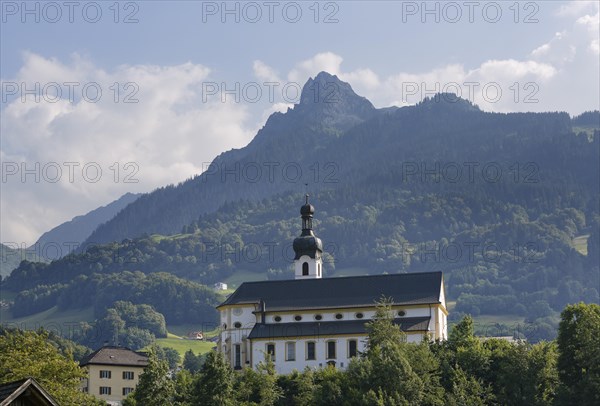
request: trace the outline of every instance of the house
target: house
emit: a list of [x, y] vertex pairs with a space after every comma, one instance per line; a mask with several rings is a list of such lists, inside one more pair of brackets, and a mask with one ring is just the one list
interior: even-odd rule
[[213, 286], [215, 290], [226, 290], [228, 289], [228, 285], [226, 283], [222, 282], [219, 282], [215, 283], [214, 286]]
[[148, 358], [146, 354], [141, 352], [137, 352], [127, 348], [112, 346], [105, 346], [85, 357], [80, 363], [81, 366], [86, 368], [88, 372], [88, 376], [83, 383], [83, 391], [89, 393], [111, 405], [120, 405], [123, 399], [134, 390], [144, 369], [148, 364]]
[[391, 299], [394, 316], [394, 323], [398, 324], [409, 342], [418, 342], [424, 339], [447, 340], [447, 314], [443, 274], [439, 272], [379, 275], [332, 278], [324, 278], [322, 265], [323, 245], [312, 229], [314, 207], [308, 203], [308, 194], [305, 203], [301, 208], [302, 234], [293, 241], [295, 279], [244, 283], [219, 306], [221, 331], [217, 348], [221, 351], [234, 369], [240, 369], [246, 366], [254, 368], [269, 354], [274, 361], [277, 372], [283, 374], [309, 367], [320, 367], [331, 365], [342, 369], [347, 367], [350, 359], [365, 350], [367, 334], [365, 323], [374, 318], [377, 303], [384, 297]]
[[0, 385], [0, 406], [57, 406], [59, 405], [43, 388], [33, 377], [20, 380]]
[[192, 340], [203, 340], [204, 338], [203, 332], [197, 331], [192, 331], [194, 332], [189, 332], [187, 336], [187, 339]]

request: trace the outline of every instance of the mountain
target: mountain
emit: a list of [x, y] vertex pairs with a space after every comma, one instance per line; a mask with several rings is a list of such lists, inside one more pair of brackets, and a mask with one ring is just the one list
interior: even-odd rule
[[255, 137], [246, 147], [226, 152], [218, 156], [205, 173], [182, 183], [161, 188], [142, 196], [107, 223], [101, 226], [88, 238], [87, 242], [110, 242], [152, 233], [170, 234], [177, 233], [186, 225], [195, 220], [202, 214], [212, 212], [226, 202], [237, 200], [241, 198], [255, 200], [266, 198], [282, 192], [304, 190], [304, 182], [319, 187], [321, 182], [316, 177], [330, 168], [322, 169], [330, 160], [325, 156], [315, 157], [315, 151], [324, 151], [329, 143], [341, 136], [349, 129], [374, 117], [381, 114], [366, 98], [357, 95], [348, 84], [325, 72], [321, 72], [304, 85], [299, 103], [285, 113], [274, 113]]
[[63, 257], [80, 246], [82, 242], [86, 240], [98, 226], [110, 220], [128, 205], [136, 200], [141, 194], [126, 193], [118, 199], [106, 205], [93, 210], [83, 215], [77, 216], [70, 220], [42, 234], [38, 240], [28, 250], [37, 253], [39, 257], [49, 261]]

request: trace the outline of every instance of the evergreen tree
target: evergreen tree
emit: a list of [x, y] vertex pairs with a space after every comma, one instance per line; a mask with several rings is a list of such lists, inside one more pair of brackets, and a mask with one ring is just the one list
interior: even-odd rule
[[191, 349], [190, 349], [185, 352], [183, 360], [183, 368], [192, 373], [196, 373], [196, 372], [200, 371], [202, 364], [202, 356], [196, 356]]
[[274, 363], [269, 355], [265, 355], [265, 361], [261, 362], [257, 365], [257, 370], [259, 377], [259, 395], [260, 399], [259, 406], [271, 406], [275, 405], [276, 401], [283, 396], [282, 390], [277, 383], [277, 376]]
[[133, 397], [137, 405], [152, 406], [162, 406], [172, 404], [174, 395], [175, 386], [173, 381], [169, 376], [169, 368], [167, 362], [163, 360], [159, 360], [155, 352], [151, 350], [149, 353], [148, 363], [140, 377], [139, 382], [134, 392]]
[[588, 406], [600, 404], [600, 306], [596, 304], [588, 304], [581, 303], [567, 306], [562, 313], [557, 342], [559, 351], [557, 368], [560, 380], [558, 400], [558, 405], [573, 405]]
[[365, 403], [373, 401], [385, 404], [421, 404], [424, 394], [424, 386], [423, 382], [413, 369], [406, 355], [405, 342], [405, 336], [393, 321], [391, 306], [388, 301], [382, 301], [378, 306], [374, 319], [367, 324], [368, 335], [367, 348], [363, 357], [351, 362], [348, 371], [348, 390], [357, 392], [352, 398], [361, 397]]
[[206, 360], [201, 369], [198, 377], [195, 383], [192, 396], [195, 404], [207, 404], [218, 406], [234, 405], [233, 396], [234, 372], [225, 360], [220, 352], [212, 351], [207, 354]]

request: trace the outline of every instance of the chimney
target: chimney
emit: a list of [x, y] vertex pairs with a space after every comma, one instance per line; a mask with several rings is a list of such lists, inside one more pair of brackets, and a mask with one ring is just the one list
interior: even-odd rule
[[265, 324], [266, 320], [266, 306], [264, 300], [261, 299], [259, 303], [261, 315], [261, 323], [264, 324]]

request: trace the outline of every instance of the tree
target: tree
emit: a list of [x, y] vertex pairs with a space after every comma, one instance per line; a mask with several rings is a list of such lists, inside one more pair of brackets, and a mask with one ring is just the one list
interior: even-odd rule
[[208, 404], [218, 406], [224, 406], [233, 405], [233, 394], [234, 372], [226, 362], [221, 353], [216, 351], [212, 351], [207, 354], [206, 360], [200, 371], [198, 378], [195, 383], [193, 393], [194, 404]]
[[289, 374], [285, 375], [279, 375], [278, 380], [278, 386], [283, 390], [283, 395], [278, 401], [277, 405], [290, 405], [294, 406], [311, 405], [315, 404], [314, 395], [316, 387], [314, 381], [314, 372], [308, 367], [306, 367], [303, 372], [293, 371]]
[[456, 367], [453, 371], [452, 386], [452, 390], [448, 393], [446, 405], [451, 406], [485, 406], [492, 397], [490, 388], [485, 385], [479, 380], [472, 376], [468, 376], [460, 367]]
[[350, 392], [351, 387], [350, 387], [346, 378], [347, 376], [345, 373], [331, 366], [330, 366], [314, 371], [314, 383], [315, 387], [313, 400], [315, 405], [339, 405], [344, 404], [346, 400], [352, 395]]
[[562, 311], [557, 341], [559, 353], [557, 366], [560, 382], [558, 398], [558, 405], [571, 405], [575, 404], [583, 406], [600, 404], [600, 344], [600, 306], [596, 304], [588, 304], [581, 303], [574, 305], [569, 305]]
[[265, 354], [265, 361], [261, 362], [257, 365], [257, 371], [260, 379], [259, 380], [260, 384], [258, 389], [260, 399], [259, 406], [273, 406], [277, 400], [283, 396], [282, 390], [277, 384], [277, 376], [274, 363], [269, 354]]
[[156, 354], [159, 360], [166, 361], [168, 366], [170, 370], [175, 370], [181, 362], [181, 357], [178, 351], [172, 348], [168, 347], [161, 347], [155, 344], [153, 346], [153, 350]]
[[191, 349], [190, 349], [185, 352], [183, 360], [183, 368], [187, 370], [192, 373], [196, 373], [196, 372], [200, 371], [202, 364], [202, 356], [196, 356]]
[[79, 389], [81, 380], [86, 376], [85, 371], [78, 366], [70, 355], [66, 357], [60, 354], [59, 350], [48, 341], [48, 333], [44, 331], [39, 332], [14, 330], [1, 330], [0, 335], [0, 384], [31, 377], [35, 378], [60, 404], [69, 405], [97, 405], [102, 404], [90, 395], [82, 393]]
[[161, 406], [171, 404], [173, 399], [175, 386], [173, 381], [169, 376], [169, 368], [167, 362], [163, 360], [159, 360], [155, 352], [152, 349], [149, 351], [148, 364], [141, 375], [137, 386], [134, 392], [133, 398], [136, 405], [153, 406]]
[[377, 307], [375, 316], [367, 325], [368, 337], [367, 348], [362, 357], [350, 363], [348, 370], [348, 390], [355, 393], [348, 397], [353, 398], [362, 397], [364, 403], [375, 402], [385, 404], [418, 404], [423, 400], [424, 392], [424, 386], [423, 382], [413, 369], [406, 354], [407, 350], [404, 336], [399, 327], [393, 323], [392, 309], [390, 303], [384, 300]]
[[187, 369], [183, 369], [178, 372], [175, 378], [175, 393], [174, 400], [173, 404], [177, 406], [192, 406], [192, 392], [194, 380], [193, 376]]

